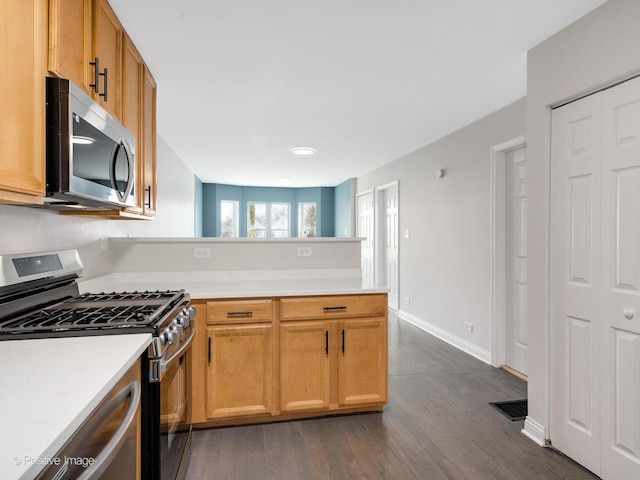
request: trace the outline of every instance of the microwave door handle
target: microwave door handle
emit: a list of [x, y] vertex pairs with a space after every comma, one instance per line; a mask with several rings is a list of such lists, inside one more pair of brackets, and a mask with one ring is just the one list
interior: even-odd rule
[[117, 184], [115, 167], [116, 169], [116, 159], [119, 151], [122, 145], [118, 142], [114, 144], [111, 154], [109, 165], [109, 172], [111, 187], [116, 193], [120, 202], [124, 201], [123, 199], [124, 193], [120, 192]]
[[[133, 188], [135, 178], [134, 169], [134, 159], [127, 141], [125, 139], [121, 139], [118, 143], [114, 144], [111, 155], [109, 171], [110, 173], [110, 182], [112, 187], [116, 192], [120, 201], [124, 203], [130, 195]], [[116, 173], [115, 171], [117, 155], [121, 148], [123, 148], [127, 162], [128, 173], [127, 184], [122, 192], [119, 190], [116, 179]]]
[[120, 143], [124, 149], [125, 155], [128, 165], [128, 173], [127, 184], [123, 193], [122, 201], [126, 202], [133, 188], [135, 180], [135, 161], [134, 156], [128, 143], [126, 139], [122, 139]]
[[140, 404], [141, 396], [141, 386], [139, 381], [134, 381], [126, 387], [112, 400], [115, 405], [107, 411], [109, 414], [119, 406], [123, 404], [128, 397], [131, 397], [127, 411], [121, 423], [101, 452], [95, 457], [94, 462], [79, 476], [77, 480], [97, 480], [104, 472], [112, 462], [114, 458], [122, 447], [126, 440], [126, 434], [136, 418]]

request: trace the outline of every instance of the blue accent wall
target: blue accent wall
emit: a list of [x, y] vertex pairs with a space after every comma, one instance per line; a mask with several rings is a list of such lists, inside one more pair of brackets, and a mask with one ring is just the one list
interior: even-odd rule
[[334, 188], [334, 197], [335, 201], [334, 208], [334, 235], [337, 237], [350, 237], [354, 235], [352, 231], [353, 206], [352, 202], [353, 196], [353, 180], [349, 179]]
[[202, 211], [203, 205], [203, 183], [194, 175], [195, 188], [194, 211], [194, 237], [203, 237], [203, 227], [202, 223], [203, 217]]
[[247, 202], [282, 202], [289, 203], [291, 207], [291, 213], [290, 236], [295, 237], [298, 233], [298, 203], [305, 202], [315, 202], [317, 206], [317, 228], [318, 236], [327, 237], [334, 237], [335, 227], [335, 187], [289, 188], [238, 186], [220, 184], [202, 184], [202, 235], [206, 237], [220, 237], [220, 202], [226, 200], [239, 202], [239, 227], [241, 237], [247, 237]]

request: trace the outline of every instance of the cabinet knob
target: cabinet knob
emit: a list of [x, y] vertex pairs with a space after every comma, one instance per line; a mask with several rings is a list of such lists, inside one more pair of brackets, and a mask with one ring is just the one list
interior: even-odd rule
[[624, 317], [629, 320], [633, 319], [634, 315], [634, 311], [630, 309], [624, 309], [623, 312]]

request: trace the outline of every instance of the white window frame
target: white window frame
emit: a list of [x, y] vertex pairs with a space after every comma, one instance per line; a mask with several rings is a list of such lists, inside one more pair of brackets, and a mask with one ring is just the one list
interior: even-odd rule
[[312, 237], [316, 237], [318, 233], [317, 220], [318, 209], [317, 206], [317, 202], [299, 202], [298, 205], [298, 237], [301, 238], [307, 237], [310, 235], [305, 235], [304, 228], [304, 210], [305, 206], [313, 205], [316, 213], [316, 223]]
[[[265, 238], [287, 238], [291, 237], [291, 204], [288, 202], [276, 202], [254, 201], [249, 201], [247, 204], [247, 216], [246, 220], [247, 226], [247, 236], [251, 237], [251, 231], [256, 229], [250, 225], [250, 220], [251, 204], [266, 204], [266, 212], [265, 214], [267, 223], [265, 231]], [[287, 223], [287, 235], [284, 237], [273, 237], [272, 235], [273, 231], [278, 231], [282, 229], [273, 229], [271, 223], [271, 209], [273, 204], [282, 205], [286, 205], [288, 210]], [[264, 237], [256, 237], [260, 239]]]
[[[220, 237], [227, 238], [239, 238], [239, 202], [231, 200], [220, 200]], [[229, 204], [233, 205], [233, 222], [232, 229], [226, 228], [222, 225], [224, 220], [222, 211], [223, 211], [222, 204]], [[231, 230], [232, 235], [230, 236], [225, 235], [224, 232]]]

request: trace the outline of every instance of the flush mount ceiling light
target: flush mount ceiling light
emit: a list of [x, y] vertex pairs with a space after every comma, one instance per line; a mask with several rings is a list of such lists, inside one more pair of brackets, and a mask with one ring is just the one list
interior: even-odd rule
[[291, 149], [291, 152], [297, 155], [311, 155], [315, 153], [315, 149], [310, 147], [296, 147]]
[[291, 177], [276, 177], [276, 180], [280, 182], [287, 182], [291, 181]]
[[95, 141], [94, 139], [89, 137], [83, 136], [73, 136], [72, 138], [72, 142], [73, 144], [84, 145], [88, 145], [94, 143]]

